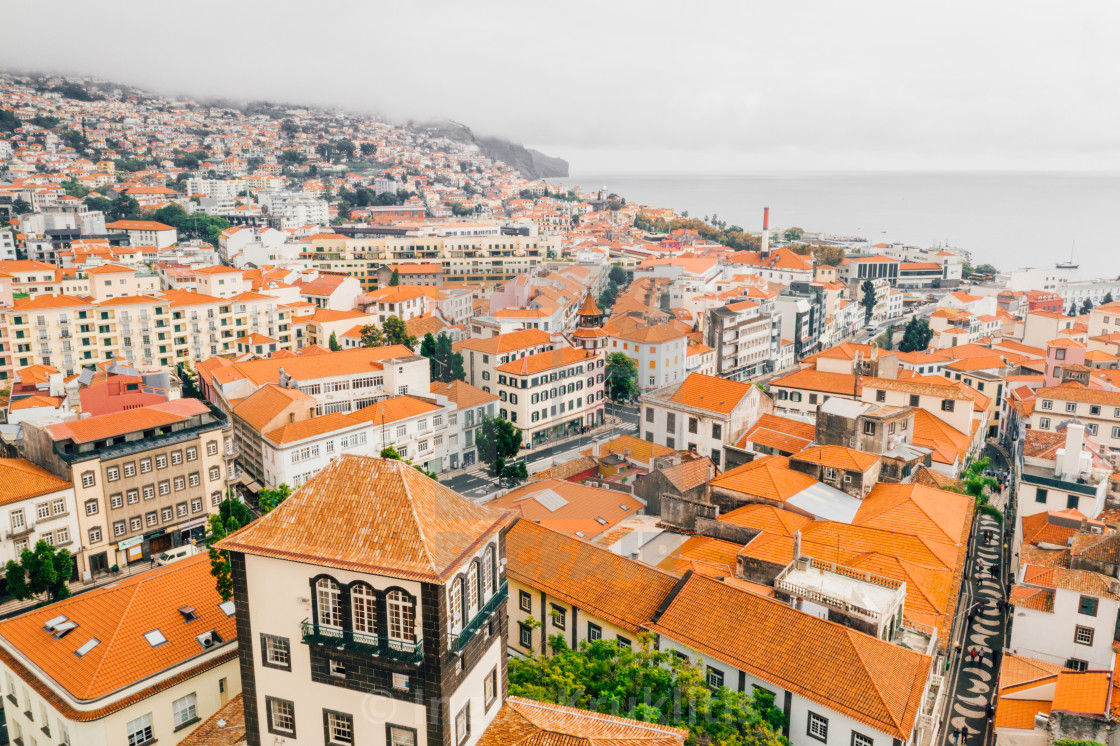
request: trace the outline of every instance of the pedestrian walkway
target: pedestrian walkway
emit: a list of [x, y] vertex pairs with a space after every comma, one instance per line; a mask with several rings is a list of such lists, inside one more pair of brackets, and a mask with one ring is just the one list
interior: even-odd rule
[[[977, 746], [988, 743], [992, 724], [987, 717], [987, 705], [995, 706], [1000, 659], [1006, 640], [1006, 600], [1004, 591], [1005, 555], [1003, 548], [1004, 532], [1001, 522], [987, 516], [980, 516], [975, 548], [968, 570], [969, 596], [972, 604], [961, 611], [965, 627], [963, 638], [956, 651], [958, 658], [949, 723], [945, 740], [946, 744], [970, 744]], [[983, 540], [987, 533], [995, 535], [990, 545]], [[962, 728], [967, 728], [967, 737], [962, 739]]]

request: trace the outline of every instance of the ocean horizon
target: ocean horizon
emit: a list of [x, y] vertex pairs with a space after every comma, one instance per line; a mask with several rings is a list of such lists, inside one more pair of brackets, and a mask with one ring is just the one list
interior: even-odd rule
[[713, 216], [748, 230], [761, 229], [763, 207], [771, 207], [771, 228], [800, 227], [807, 231], [862, 237], [871, 243], [896, 242], [925, 247], [946, 246], [967, 250], [976, 264], [989, 263], [1004, 271], [1027, 267], [1052, 267], [1076, 251], [1080, 268], [1067, 274], [1072, 280], [1120, 276], [1120, 173], [1076, 172], [965, 172], [845, 171], [726, 173], [607, 173], [574, 171], [566, 178], [548, 180], [595, 190], [603, 187], [631, 201], [688, 212], [693, 217]]

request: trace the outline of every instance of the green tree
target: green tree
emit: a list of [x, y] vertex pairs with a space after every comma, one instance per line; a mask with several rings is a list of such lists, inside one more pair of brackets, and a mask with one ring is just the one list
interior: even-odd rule
[[870, 324], [876, 301], [876, 290], [874, 285], [869, 278], [862, 283], [861, 288], [862, 296], [860, 300], [860, 304], [863, 308], [865, 313], [865, 323]]
[[17, 216], [31, 213], [33, 210], [32, 205], [22, 198], [16, 198], [12, 204], [12, 213]]
[[244, 504], [227, 495], [220, 505], [217, 513], [211, 515], [208, 520], [209, 534], [207, 538], [211, 568], [210, 574], [215, 578], [216, 589], [223, 601], [232, 599], [233, 586], [228, 552], [218, 550], [214, 545], [227, 536], [233, 533], [251, 521], [252, 515]]
[[902, 352], [919, 352], [927, 349], [933, 336], [933, 332], [927, 319], [915, 316], [908, 321], [901, 341], [898, 348]]
[[105, 216], [107, 221], [111, 222], [121, 220], [134, 220], [140, 218], [140, 213], [139, 204], [135, 199], [124, 194], [122, 194], [113, 200], [109, 209]]
[[411, 349], [415, 347], [417, 340], [415, 336], [410, 335], [407, 331], [405, 324], [398, 316], [393, 315], [388, 317], [382, 325], [382, 329], [387, 345], [404, 345]]
[[608, 280], [612, 283], [621, 288], [626, 286], [628, 283], [628, 277], [627, 273], [620, 264], [614, 264], [611, 269], [608, 275]]
[[398, 268], [394, 267], [389, 281], [389, 286], [398, 286], [401, 284], [401, 280], [400, 273]]
[[1113, 296], [1112, 296], [1111, 292], [1107, 292], [1102, 301], [1102, 305], [1108, 304], [1114, 302]]
[[500, 476], [500, 481], [502, 485], [510, 488], [515, 487], [525, 482], [528, 478], [527, 466], [524, 460], [513, 463], [505, 463], [502, 468]]
[[804, 230], [799, 227], [791, 227], [784, 232], [783, 236], [787, 242], [793, 242], [798, 240], [804, 235]]
[[636, 399], [639, 394], [637, 362], [624, 353], [617, 352], [608, 354], [606, 362], [607, 394], [610, 399], [617, 403], [623, 403]]
[[996, 267], [989, 263], [985, 263], [978, 266], [973, 269], [975, 273], [987, 274], [996, 275], [999, 271]]
[[988, 493], [992, 490], [997, 490], [999, 485], [997, 480], [986, 473], [990, 465], [990, 459], [986, 457], [969, 462], [961, 474], [957, 485], [950, 487], [950, 490], [973, 497], [977, 511], [1000, 520], [1002, 516], [998, 509], [990, 505]]
[[113, 206], [113, 202], [105, 197], [95, 196], [87, 196], [84, 202], [90, 211], [100, 211], [108, 218], [109, 213]]
[[436, 381], [440, 380], [440, 366], [441, 361], [437, 358], [436, 343], [434, 335], [430, 332], [425, 334], [421, 342], [419, 354], [429, 359], [430, 377], [431, 381]]
[[89, 189], [79, 184], [73, 180], [68, 180], [60, 184], [66, 193], [67, 195], [79, 198], [84, 198], [90, 191]]
[[1095, 306], [1090, 299], [1086, 298], [1081, 305], [1080, 314], [1088, 314], [1090, 310]]
[[654, 650], [649, 635], [643, 635], [633, 649], [603, 639], [581, 643], [577, 649], [570, 648], [560, 634], [548, 638], [552, 655], [509, 659], [509, 694], [545, 702], [560, 703], [588, 710], [625, 716], [647, 722], [657, 722], [688, 729], [688, 745], [707, 744], [714, 746], [788, 746], [788, 741], [780, 735], [787, 721], [783, 711], [775, 705], [773, 694], [758, 688], [751, 694], [733, 691], [725, 687], [709, 688], [704, 671], [666, 650]]
[[11, 560], [6, 564], [6, 589], [8, 594], [18, 599], [40, 598], [48, 603], [66, 598], [71, 595], [67, 584], [73, 574], [73, 558], [68, 549], [59, 549], [43, 540], [39, 540], [33, 549], [25, 548], [21, 551], [19, 561]]
[[23, 123], [13, 112], [7, 109], [0, 108], [0, 132], [12, 132], [21, 127]]
[[337, 338], [336, 332], [332, 331], [329, 339], [328, 346], [331, 351], [339, 351], [343, 349]]
[[495, 477], [500, 477], [505, 467], [506, 460], [517, 455], [521, 448], [523, 432], [505, 419], [484, 417], [476, 437], [476, 442], [479, 460], [490, 466], [490, 476]]
[[306, 157], [300, 152], [296, 150], [290, 149], [282, 152], [278, 159], [279, 163], [283, 166], [292, 166], [302, 164], [306, 162]]
[[434, 480], [438, 480], [438, 475], [434, 472], [428, 470], [408, 459], [402, 459], [398, 451], [391, 445], [382, 449], [380, 453], [381, 458], [401, 461]]
[[380, 327], [375, 324], [370, 324], [361, 327], [361, 338], [360, 345], [363, 347], [380, 347], [386, 344], [385, 338]]
[[74, 149], [80, 151], [86, 151], [90, 146], [87, 138], [84, 133], [74, 130], [67, 130], [61, 134], [61, 138], [65, 144]]
[[362, 156], [369, 157], [376, 155], [377, 151], [377, 146], [373, 143], [362, 143], [360, 147], [360, 151]]
[[893, 339], [894, 327], [889, 325], [880, 337], [882, 341], [880, 345], [883, 349], [889, 351], [893, 349]]
[[262, 489], [258, 495], [258, 500], [261, 513], [265, 514], [272, 511], [291, 495], [292, 491], [290, 487], [285, 483], [281, 483], [276, 489]]

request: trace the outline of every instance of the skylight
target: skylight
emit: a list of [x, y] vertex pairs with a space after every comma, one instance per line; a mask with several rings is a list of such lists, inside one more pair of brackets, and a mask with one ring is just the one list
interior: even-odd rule
[[53, 618], [44, 623], [44, 629], [48, 631], [53, 631], [58, 624], [68, 621], [68, 619], [65, 615], [61, 615]]
[[622, 510], [627, 511], [629, 510], [628, 506], [625, 504], [620, 504], [620, 506], [619, 506]]
[[228, 616], [233, 616], [235, 612], [235, 605], [234, 601], [230, 600], [219, 604], [219, 608]]
[[96, 638], [91, 638], [74, 652], [78, 657], [82, 657], [98, 645], [100, 641]]
[[194, 607], [185, 606], [178, 609], [178, 611], [183, 617], [185, 622], [189, 622], [198, 618]]
[[54, 627], [53, 636], [57, 639], [61, 639], [74, 629], [78, 627], [77, 623], [69, 620], [58, 623]]
[[144, 633], [144, 637], [153, 648], [166, 643], [167, 640], [160, 630], [156, 629], [149, 632]]
[[601, 517], [597, 517], [595, 521], [601, 525], [607, 525], [607, 520]]

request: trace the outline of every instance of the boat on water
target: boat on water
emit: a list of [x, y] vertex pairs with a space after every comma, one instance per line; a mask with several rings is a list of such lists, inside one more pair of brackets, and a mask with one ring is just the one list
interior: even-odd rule
[[1069, 261], [1055, 263], [1055, 267], [1058, 269], [1075, 269], [1079, 268], [1079, 263], [1076, 248], [1075, 244], [1071, 250], [1071, 255]]

